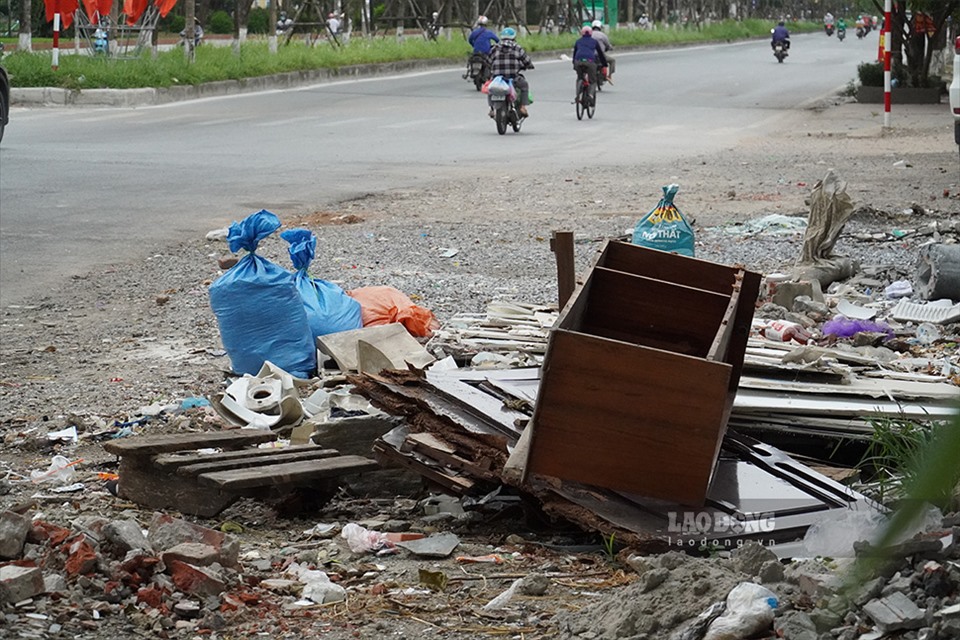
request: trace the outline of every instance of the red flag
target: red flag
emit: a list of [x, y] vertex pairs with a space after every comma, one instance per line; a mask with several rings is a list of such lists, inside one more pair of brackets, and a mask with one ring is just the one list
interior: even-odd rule
[[146, 9], [149, 0], [124, 0], [123, 7], [123, 11], [126, 16], [126, 21], [128, 25], [135, 25]]
[[178, 0], [154, 0], [159, 12], [160, 17], [166, 17], [175, 5]]
[[78, 0], [45, 0], [45, 6], [46, 18], [48, 22], [52, 22], [54, 18], [54, 13], [59, 12], [61, 16], [61, 29], [65, 29], [69, 27], [73, 20], [74, 14], [78, 7]]
[[100, 20], [97, 18], [109, 16], [109, 14], [114, 0], [82, 0], [85, 12], [92, 24], [99, 24]]

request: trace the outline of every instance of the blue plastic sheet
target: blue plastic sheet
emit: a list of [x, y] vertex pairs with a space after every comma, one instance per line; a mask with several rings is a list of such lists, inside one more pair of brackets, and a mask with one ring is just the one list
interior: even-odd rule
[[280, 220], [271, 212], [262, 210], [231, 226], [227, 237], [232, 252], [244, 249], [249, 252], [209, 287], [210, 303], [219, 324], [222, 342], [236, 373], [256, 375], [267, 359], [295, 377], [308, 378], [316, 368], [316, 351], [309, 323], [293, 274], [255, 253], [258, 244], [281, 226]]
[[632, 244], [669, 252], [674, 252], [685, 256], [694, 257], [694, 249], [695, 245], [693, 229], [673, 202], [674, 197], [679, 189], [679, 185], [673, 184], [662, 187], [664, 195], [656, 207], [645, 216], [636, 224], [632, 239]]
[[324, 280], [310, 277], [307, 270], [315, 255], [316, 247], [316, 236], [308, 229], [291, 229], [282, 232], [280, 236], [290, 244], [289, 251], [292, 263], [296, 270], [295, 283], [302, 299], [308, 322], [314, 337], [342, 331], [362, 328], [360, 303], [349, 296], [340, 286]]

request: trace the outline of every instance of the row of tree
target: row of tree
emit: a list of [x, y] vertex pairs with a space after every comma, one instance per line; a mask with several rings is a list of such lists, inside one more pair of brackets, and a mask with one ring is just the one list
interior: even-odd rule
[[[276, 24], [278, 12], [284, 11], [291, 17], [300, 13], [302, 23], [308, 22], [315, 27], [323, 24], [328, 12], [344, 15], [350, 24], [359, 25], [365, 36], [416, 26], [426, 32], [434, 11], [438, 13], [437, 22], [447, 28], [469, 29], [481, 13], [488, 16], [494, 24], [551, 25], [575, 29], [583, 19], [599, 14], [611, 17], [610, 0], [382, 0], [279, 0], [268, 3], [271, 26]], [[641, 15], [662, 26], [684, 25], [696, 28], [708, 21], [731, 18], [818, 19], [827, 11], [850, 19], [861, 13], [883, 16], [882, 0], [816, 0], [811, 4], [805, 0], [625, 0], [617, 9], [616, 22], [633, 26]], [[929, 72], [934, 55], [948, 45], [960, 21], [960, 0], [906, 0], [892, 3], [891, 43], [894, 65], [904, 65], [904, 75], [911, 86], [930, 86]], [[250, 0], [187, 0], [178, 4], [173, 13], [183, 16], [185, 24], [206, 24], [212, 11], [228, 11], [234, 18], [234, 34], [238, 41], [246, 26], [251, 5]], [[31, 35], [49, 35], [51, 27], [46, 20], [43, 1], [8, 0], [7, 31], [13, 29], [13, 15], [19, 15], [20, 48], [30, 48]], [[114, 0], [112, 13], [120, 12], [120, 0]]]

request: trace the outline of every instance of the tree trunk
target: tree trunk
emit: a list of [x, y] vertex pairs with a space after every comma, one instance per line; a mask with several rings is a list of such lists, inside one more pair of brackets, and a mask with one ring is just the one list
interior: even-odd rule
[[268, 42], [268, 50], [272, 53], [277, 53], [278, 49], [277, 24], [278, 17], [277, 12], [277, 2], [271, 1], [269, 5]]
[[183, 43], [185, 60], [189, 63], [194, 62], [194, 31], [196, 22], [195, 17], [195, 0], [185, 0], [185, 22]]
[[32, 23], [31, 19], [32, 11], [32, 5], [31, 0], [22, 0], [20, 24], [18, 44], [18, 51], [32, 51]]

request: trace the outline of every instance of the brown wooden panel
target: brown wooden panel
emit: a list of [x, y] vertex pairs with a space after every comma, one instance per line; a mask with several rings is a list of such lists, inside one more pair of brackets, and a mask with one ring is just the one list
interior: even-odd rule
[[724, 412], [731, 366], [659, 350], [562, 330], [553, 331], [543, 371], [536, 412], [531, 425], [533, 430], [527, 471], [696, 506], [704, 501], [725, 427]]
[[342, 456], [320, 460], [286, 463], [248, 469], [240, 469], [202, 474], [198, 478], [201, 485], [216, 486], [224, 490], [235, 491], [249, 488], [282, 485], [302, 485], [312, 481], [376, 469], [378, 465], [375, 461], [359, 456]]
[[273, 432], [248, 429], [239, 429], [223, 432], [206, 432], [171, 434], [148, 436], [139, 436], [105, 442], [103, 446], [104, 450], [112, 454], [122, 456], [127, 454], [146, 455], [203, 448], [236, 448], [275, 440], [277, 436]]
[[176, 471], [177, 475], [184, 476], [194, 476], [212, 472], [255, 467], [259, 468], [283, 463], [310, 460], [316, 460], [338, 456], [341, 452], [331, 449], [323, 449], [313, 446], [313, 450], [295, 451], [274, 450], [273, 455], [248, 458], [217, 460], [192, 464], [180, 467]]
[[148, 459], [137, 456], [127, 455], [120, 460], [118, 490], [121, 497], [132, 501], [150, 509], [174, 509], [184, 513], [204, 517], [212, 517], [234, 502], [238, 496], [209, 487], [198, 487], [195, 480], [182, 478], [159, 472], [150, 465]]
[[278, 452], [311, 451], [319, 450], [316, 445], [309, 444], [307, 445], [298, 445], [279, 448], [247, 449], [221, 452], [213, 454], [204, 454], [194, 453], [190, 454], [178, 453], [159, 455], [153, 458], [153, 465], [161, 469], [175, 469], [183, 466], [214, 461], [254, 458], [273, 455]]
[[734, 284], [736, 269], [720, 264], [638, 246], [622, 242], [610, 241], [596, 261], [596, 266], [645, 276], [727, 295]]
[[586, 333], [701, 357], [706, 357], [726, 311], [730, 296], [597, 267], [590, 276], [589, 298], [582, 326], [575, 329]]

